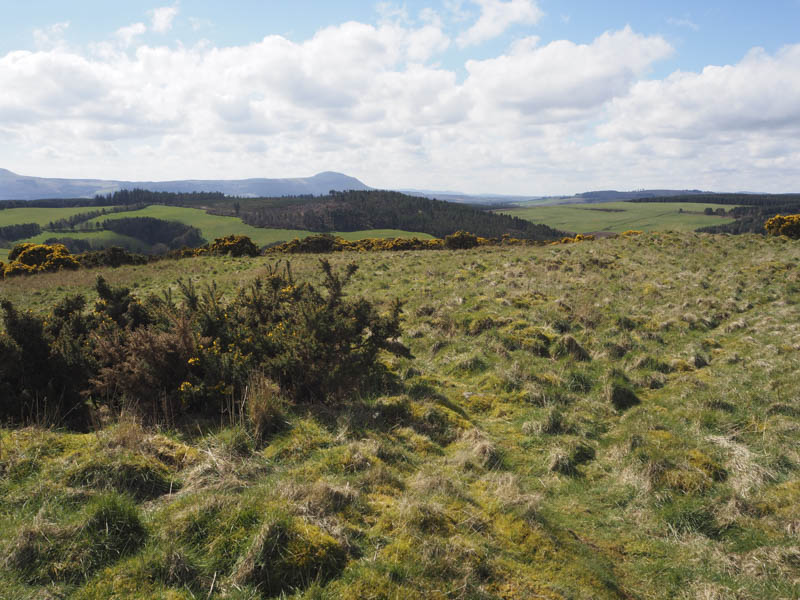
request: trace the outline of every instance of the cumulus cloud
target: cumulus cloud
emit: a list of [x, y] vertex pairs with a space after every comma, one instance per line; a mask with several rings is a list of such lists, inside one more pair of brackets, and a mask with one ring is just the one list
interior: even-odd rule
[[119, 29], [115, 32], [115, 35], [124, 46], [129, 46], [136, 37], [145, 33], [147, 29], [144, 23], [138, 22]]
[[[35, 52], [19, 51], [0, 56], [0, 138], [0, 166], [28, 174], [76, 176], [76, 164], [84, 176], [134, 179], [219, 178], [304, 175], [323, 170], [340, 170], [363, 178], [369, 185], [539, 194], [617, 187], [699, 187], [709, 189], [786, 189], [800, 161], [800, 44], [772, 54], [756, 48], [736, 64], [675, 73], [663, 79], [646, 79], [652, 66], [674, 51], [661, 36], [639, 34], [630, 28], [607, 32], [585, 45], [563, 40], [543, 44], [533, 36], [519, 40], [501, 55], [466, 62], [466, 76], [439, 63], [452, 42], [433, 13], [412, 25], [391, 19], [378, 25], [350, 22], [324, 28], [300, 42], [273, 35], [248, 45], [216, 47], [207, 42], [194, 46], [137, 44], [133, 51], [111, 42], [83, 52], [62, 45]], [[120, 41], [134, 40], [145, 25], [135, 24], [116, 32]]]
[[485, 117], [490, 119], [498, 108], [511, 109], [539, 122], [577, 118], [599, 107], [608, 100], [626, 93], [628, 89], [654, 62], [670, 55], [673, 48], [660, 36], [642, 36], [627, 27], [620, 31], [603, 33], [590, 44], [575, 44], [563, 39], [540, 47], [537, 38], [526, 38], [516, 43], [509, 54], [481, 61], [467, 61], [466, 68], [470, 75], [465, 85], [478, 100]]
[[774, 56], [759, 48], [752, 49], [737, 65], [707, 66], [700, 73], [676, 72], [663, 80], [637, 82], [628, 95], [615, 99], [610, 106], [611, 119], [599, 129], [604, 136], [634, 140], [664, 138], [698, 140], [751, 132], [800, 132], [800, 44], [783, 47]]
[[171, 29], [174, 18], [176, 17], [179, 11], [177, 5], [161, 7], [147, 11], [151, 19], [151, 26], [152, 30], [158, 33], [165, 33]]
[[460, 47], [465, 47], [481, 43], [499, 36], [514, 24], [536, 24], [544, 14], [534, 0], [474, 0], [475, 4], [479, 4], [481, 11], [478, 20], [466, 31], [457, 38], [457, 42]]

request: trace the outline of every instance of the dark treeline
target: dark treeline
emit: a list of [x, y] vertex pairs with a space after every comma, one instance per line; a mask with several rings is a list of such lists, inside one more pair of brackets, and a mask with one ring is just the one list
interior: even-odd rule
[[108, 201], [100, 196], [93, 199], [85, 198], [59, 199], [16, 200], [4, 200], [0, 201], [0, 210], [19, 208], [62, 208], [85, 207], [99, 207], [111, 205]]
[[96, 196], [95, 200], [104, 201], [106, 205], [153, 204], [189, 206], [208, 203], [216, 203], [227, 199], [224, 193], [218, 192], [193, 192], [187, 193], [157, 192], [135, 188], [131, 190], [121, 190], [102, 196]]
[[176, 221], [167, 221], [150, 217], [130, 217], [120, 219], [108, 220], [102, 223], [104, 228], [119, 234], [130, 236], [152, 245], [163, 244], [169, 249], [175, 249], [183, 247], [198, 247], [206, 243], [199, 229]]
[[332, 192], [327, 196], [306, 203], [276, 207], [265, 207], [249, 211], [242, 211], [242, 221], [256, 227], [302, 229], [320, 232], [365, 230], [370, 229], [397, 229], [427, 233], [440, 238], [460, 230], [469, 231], [481, 237], [501, 237], [504, 233], [520, 239], [555, 239], [561, 237], [562, 233], [550, 227], [529, 222], [520, 218], [497, 214], [471, 206], [411, 196], [393, 191], [370, 190], [364, 191]]
[[[71, 230], [76, 228], [77, 226], [90, 220], [104, 215], [139, 210], [145, 208], [146, 204], [139, 204], [135, 205], [122, 205], [81, 213], [64, 218], [49, 222], [46, 229], [53, 231], [62, 230]], [[101, 229], [98, 223], [96, 228]]]
[[93, 198], [46, 199], [28, 200], [8, 200], [0, 201], [0, 210], [18, 208], [44, 208], [97, 207], [138, 204], [150, 204], [183, 205], [190, 206], [195, 205], [216, 204], [229, 200], [222, 192], [197, 192], [185, 193], [157, 192], [136, 188], [131, 190], [121, 190], [103, 195], [97, 195]]
[[0, 227], [0, 247], [7, 246], [9, 242], [11, 242], [33, 236], [38, 235], [41, 231], [41, 227], [36, 223], [28, 223], [24, 224], [19, 224]]
[[71, 254], [79, 254], [91, 251], [94, 247], [90, 240], [86, 239], [66, 237], [53, 237], [45, 240], [45, 244], [51, 245], [58, 244], [64, 245]]
[[698, 195], [638, 199], [631, 202], [675, 202], [708, 203], [727, 205], [737, 205], [727, 211], [727, 214], [735, 218], [734, 222], [726, 224], [705, 227], [697, 230], [702, 232], [739, 234], [744, 233], [765, 233], [764, 226], [766, 221], [777, 214], [787, 215], [800, 213], [800, 194], [704, 194]]

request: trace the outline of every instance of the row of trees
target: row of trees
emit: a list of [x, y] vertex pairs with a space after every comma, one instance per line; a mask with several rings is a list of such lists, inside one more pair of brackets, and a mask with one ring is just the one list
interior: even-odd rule
[[202, 246], [206, 241], [198, 228], [175, 221], [170, 221], [149, 217], [133, 217], [109, 220], [102, 223], [104, 228], [119, 234], [130, 236], [152, 245], [160, 244], [171, 250], [181, 248], [185, 246], [190, 248]]
[[0, 227], [0, 247], [8, 247], [10, 243], [18, 240], [23, 239], [37, 235], [41, 232], [41, 227], [36, 223], [29, 223], [25, 224], [19, 224]]

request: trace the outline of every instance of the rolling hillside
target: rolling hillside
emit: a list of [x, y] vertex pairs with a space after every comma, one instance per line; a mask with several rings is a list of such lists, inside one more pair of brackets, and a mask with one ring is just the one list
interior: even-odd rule
[[[798, 410], [800, 245], [781, 238], [674, 233], [632, 235], [568, 245], [293, 257], [294, 286], [287, 287], [272, 258], [205, 257], [100, 271], [113, 289], [98, 303], [97, 271], [83, 270], [16, 278], [0, 283], [2, 295], [18, 312], [4, 315], [33, 362], [40, 335], [61, 337], [41, 370], [31, 371], [30, 385], [45, 391], [42, 370], [58, 368], [56, 357], [75, 356], [80, 327], [103, 315], [156, 319], [153, 325], [115, 333], [115, 343], [96, 347], [107, 360], [133, 345], [173, 349], [162, 356], [172, 366], [157, 377], [160, 353], [145, 354], [119, 371], [129, 395], [124, 403], [98, 394], [89, 432], [20, 424], [0, 427], [0, 597], [230, 599], [443, 598], [507, 599], [792, 598], [800, 596]], [[307, 281], [325, 290], [319, 258], [329, 258], [333, 275], [343, 275], [350, 260], [359, 266], [346, 286], [346, 301], [374, 303], [380, 314], [389, 314], [395, 296], [404, 302], [400, 342], [414, 357], [382, 352], [376, 378], [355, 394], [291, 397], [257, 371], [244, 375], [247, 388], [208, 387], [192, 392], [210, 371], [249, 357], [235, 353], [236, 344], [271, 344], [276, 337], [299, 352], [318, 347], [291, 333], [302, 313], [285, 312], [269, 334], [221, 339], [263, 299], [250, 284], [260, 276], [286, 309]], [[166, 394], [222, 408], [220, 413], [189, 412], [170, 421], [152, 423]], [[131, 289], [143, 309], [118, 314], [119, 285]], [[11, 361], [17, 344], [0, 335], [0, 352]], [[195, 339], [172, 329], [180, 324], [209, 332]], [[76, 316], [74, 294], [87, 297], [82, 321]], [[196, 301], [201, 309], [188, 321], [175, 318]], [[0, 388], [19, 375], [19, 370], [0, 370]], [[65, 372], [71, 383], [75, 368], [96, 368], [75, 361]], [[123, 378], [129, 367], [151, 379]], [[30, 398], [15, 389], [1, 399]], [[193, 288], [211, 296], [191, 301]]]

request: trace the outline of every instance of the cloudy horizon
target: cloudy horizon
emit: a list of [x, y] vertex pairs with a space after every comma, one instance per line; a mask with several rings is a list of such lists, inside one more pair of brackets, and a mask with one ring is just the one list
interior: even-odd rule
[[[130, 180], [222, 179], [303, 177], [322, 171], [340, 171], [378, 188], [408, 188], [533, 195], [568, 194], [592, 189], [693, 188], [717, 191], [797, 192], [800, 154], [800, 36], [784, 26], [800, 15], [800, 1], [778, 2], [760, 17], [726, 15], [708, 8], [690, 14], [691, 3], [674, 2], [666, 13], [628, 14], [614, 1], [600, 14], [591, 14], [591, 3], [524, 0], [446, 0], [442, 2], [377, 3], [362, 11], [342, 2], [341, 14], [322, 11], [312, 20], [286, 14], [253, 15], [246, 31], [235, 31], [232, 22], [249, 19], [243, 5], [224, 16], [200, 0], [149, 6], [137, 0], [123, 15], [92, 1], [70, 14], [60, 11], [9, 9], [14, 32], [0, 48], [0, 168], [33, 176]], [[301, 1], [295, 7], [312, 9], [320, 3]], [[741, 42], [729, 40], [742, 27]]]

